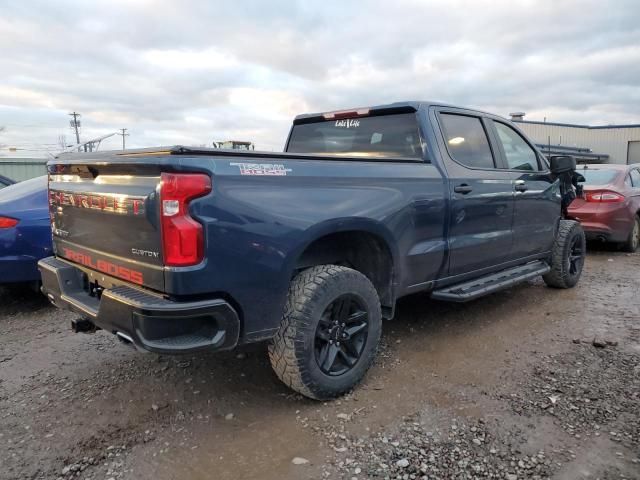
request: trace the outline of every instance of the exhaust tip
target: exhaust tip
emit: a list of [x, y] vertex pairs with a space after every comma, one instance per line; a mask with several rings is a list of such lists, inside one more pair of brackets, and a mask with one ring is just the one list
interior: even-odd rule
[[133, 345], [133, 340], [130, 336], [123, 333], [119, 331], [116, 331], [115, 333], [119, 340], [123, 343], [129, 345]]

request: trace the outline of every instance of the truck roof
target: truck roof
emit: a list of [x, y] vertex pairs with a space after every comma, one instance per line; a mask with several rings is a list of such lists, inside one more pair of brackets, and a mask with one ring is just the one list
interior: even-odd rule
[[476, 112], [490, 115], [494, 115], [483, 111], [455, 105], [444, 102], [424, 100], [420, 101], [403, 101], [386, 104], [353, 108], [342, 109], [337, 111], [331, 111], [301, 114], [297, 115], [294, 120], [294, 124], [301, 123], [305, 123], [319, 119], [328, 119], [332, 115], [350, 112], [366, 111], [370, 114], [406, 113], [415, 112], [422, 108], [427, 108], [434, 106], [453, 108]]

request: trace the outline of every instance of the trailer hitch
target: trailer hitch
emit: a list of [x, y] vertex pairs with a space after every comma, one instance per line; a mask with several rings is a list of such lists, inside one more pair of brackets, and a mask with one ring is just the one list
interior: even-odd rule
[[97, 326], [94, 323], [87, 319], [82, 317], [80, 318], [71, 320], [71, 328], [74, 333], [93, 333], [101, 328]]

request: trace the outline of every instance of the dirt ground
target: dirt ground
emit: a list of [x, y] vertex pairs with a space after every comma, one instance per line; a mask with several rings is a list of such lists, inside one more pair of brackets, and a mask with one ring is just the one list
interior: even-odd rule
[[0, 478], [5, 479], [147, 479], [153, 479], [461, 478], [640, 479], [640, 255], [600, 250], [590, 253], [580, 285], [564, 292], [546, 288], [540, 279], [465, 305], [438, 303], [421, 294], [401, 300], [396, 318], [385, 324], [380, 358], [361, 386], [341, 400], [319, 404], [292, 393], [277, 380], [268, 363], [263, 344], [237, 352], [176, 357], [137, 353], [106, 333], [72, 335], [68, 327], [72, 315], [49, 306], [43, 297], [23, 292], [0, 290]]

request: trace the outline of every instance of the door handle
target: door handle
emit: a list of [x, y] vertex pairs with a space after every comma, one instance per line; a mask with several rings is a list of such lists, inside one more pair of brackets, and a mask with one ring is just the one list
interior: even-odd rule
[[515, 190], [520, 192], [524, 192], [528, 190], [528, 186], [526, 185], [525, 181], [521, 180], [517, 180], [515, 183]]
[[459, 193], [465, 194], [470, 193], [473, 189], [472, 187], [466, 184], [463, 184], [459, 185], [454, 188], [454, 192]]

